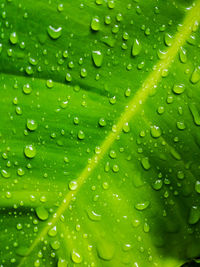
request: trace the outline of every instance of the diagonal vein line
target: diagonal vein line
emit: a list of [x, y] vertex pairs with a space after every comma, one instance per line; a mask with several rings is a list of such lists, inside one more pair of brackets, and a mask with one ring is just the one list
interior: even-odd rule
[[[80, 189], [92, 172], [97, 166], [117, 137], [120, 134], [125, 123], [129, 122], [134, 115], [139, 111], [147, 99], [151, 92], [151, 89], [157, 85], [160, 80], [162, 76], [162, 71], [169, 68], [171, 64], [174, 60], [181, 46], [183, 46], [189, 36], [192, 32], [192, 29], [195, 23], [196, 22], [200, 22], [200, 0], [197, 0], [193, 7], [189, 10], [187, 14], [180, 30], [175, 36], [172, 46], [168, 48], [165, 58], [160, 60], [154, 67], [153, 70], [144, 82], [141, 87], [126, 107], [124, 111], [121, 115], [116, 126], [116, 132], [110, 132], [109, 134], [101, 146], [101, 153], [98, 155], [94, 155], [91, 161], [85, 168], [77, 179], [78, 186], [76, 191], [69, 191], [65, 196], [62, 203], [58, 209], [55, 215], [42, 230], [29, 249], [28, 256], [34, 249], [40, 241], [42, 237], [46, 236], [47, 232], [52, 226], [56, 224], [60, 217], [67, 209], [72, 198], [78, 193]], [[26, 257], [24, 257], [19, 264], [18, 267], [22, 266], [25, 262]]]

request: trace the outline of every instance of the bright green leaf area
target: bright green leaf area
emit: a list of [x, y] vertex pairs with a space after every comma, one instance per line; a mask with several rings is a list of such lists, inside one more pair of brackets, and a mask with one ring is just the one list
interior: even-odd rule
[[[170, 0], [34, 0], [0, 0], [0, 241], [0, 267], [19, 266], [58, 266], [119, 267], [123, 266], [138, 267], [178, 267], [191, 260], [200, 256], [200, 73], [200, 1]], [[194, 267], [199, 263], [196, 259]]]

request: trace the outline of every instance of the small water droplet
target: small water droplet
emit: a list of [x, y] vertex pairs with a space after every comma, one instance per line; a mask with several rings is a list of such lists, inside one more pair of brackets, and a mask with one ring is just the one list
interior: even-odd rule
[[181, 62], [182, 63], [186, 63], [187, 61], [187, 51], [182, 47], [181, 46], [179, 53], [179, 58]]

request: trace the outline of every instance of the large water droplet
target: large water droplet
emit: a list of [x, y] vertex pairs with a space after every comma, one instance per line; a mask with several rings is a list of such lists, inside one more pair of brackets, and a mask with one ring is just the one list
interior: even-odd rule
[[190, 79], [191, 83], [195, 84], [199, 82], [200, 78], [200, 66], [196, 68], [195, 68], [192, 74]]
[[99, 51], [92, 51], [92, 55], [93, 61], [96, 67], [101, 67], [103, 59], [102, 53]]
[[100, 221], [101, 219], [101, 215], [98, 214], [92, 210], [87, 210], [87, 213], [90, 220], [95, 221]]
[[10, 35], [10, 42], [13, 44], [17, 44], [18, 40], [18, 37], [16, 32], [12, 32]]
[[94, 31], [99, 31], [100, 27], [100, 21], [98, 16], [96, 16], [92, 18], [91, 23], [91, 29]]
[[153, 138], [159, 138], [161, 135], [161, 130], [159, 126], [153, 125], [155, 126], [151, 126], [150, 131]]
[[31, 144], [32, 145], [27, 145], [24, 150], [24, 153], [27, 158], [34, 158], [35, 157], [37, 152], [36, 153], [36, 148]]
[[53, 26], [49, 25], [47, 29], [47, 31], [50, 37], [55, 40], [59, 38], [61, 36], [62, 32], [62, 27], [54, 28]]
[[142, 211], [146, 209], [150, 204], [150, 202], [149, 201], [145, 201], [143, 202], [137, 203], [135, 206], [136, 209], [140, 211]]
[[74, 249], [73, 249], [71, 253], [71, 257], [73, 262], [78, 264], [82, 262], [83, 259], [82, 258], [81, 254]]
[[98, 241], [97, 246], [97, 252], [99, 257], [104, 260], [108, 261], [112, 260], [112, 259], [114, 255], [115, 249], [114, 245], [109, 242], [108, 242], [104, 240], [105, 241]]
[[194, 123], [198, 126], [200, 126], [200, 115], [196, 106], [194, 103], [190, 103], [189, 106], [189, 108], [193, 117]]
[[137, 39], [135, 39], [132, 46], [132, 56], [136, 56], [140, 54], [142, 47], [142, 46], [139, 40]]
[[188, 222], [190, 224], [195, 224], [199, 221], [200, 217], [200, 208], [196, 206], [192, 206], [190, 210]]
[[43, 220], [47, 220], [49, 216], [48, 212], [44, 207], [40, 206], [39, 208], [38, 206], [35, 210], [37, 215], [39, 219], [45, 221]]

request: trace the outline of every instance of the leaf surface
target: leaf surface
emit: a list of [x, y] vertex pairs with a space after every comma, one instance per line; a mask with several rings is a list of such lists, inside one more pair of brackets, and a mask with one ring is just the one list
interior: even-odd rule
[[0, 266], [123, 266], [140, 267], [157, 266], [176, 267], [191, 259], [199, 256], [200, 228], [200, 177], [199, 153], [200, 139], [200, 106], [200, 60], [198, 56], [200, 45], [199, 25], [200, 19], [200, 1], [136, 1], [125, 0], [107, 1], [99, 0], [79, 1], [64, 1], [0, 0], [1, 11], [0, 60], [0, 95], [1, 99], [0, 112], [1, 117], [0, 128], [0, 172], [1, 243]]

